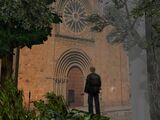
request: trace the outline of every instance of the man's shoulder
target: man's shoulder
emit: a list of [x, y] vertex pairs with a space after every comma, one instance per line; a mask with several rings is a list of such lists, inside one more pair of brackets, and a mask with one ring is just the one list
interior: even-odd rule
[[88, 76], [92, 76], [93, 74], [94, 73], [89, 73]]
[[94, 73], [92, 74], [100, 77], [100, 75], [96, 73]]
[[100, 75], [96, 73], [90, 73], [90, 75], [89, 73], [87, 77], [96, 76], [100, 77]]

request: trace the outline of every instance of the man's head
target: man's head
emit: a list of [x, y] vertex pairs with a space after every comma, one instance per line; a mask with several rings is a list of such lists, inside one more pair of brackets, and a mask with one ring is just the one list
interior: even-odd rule
[[90, 70], [93, 74], [95, 71], [95, 67], [91, 66], [93, 67], [90, 67]]

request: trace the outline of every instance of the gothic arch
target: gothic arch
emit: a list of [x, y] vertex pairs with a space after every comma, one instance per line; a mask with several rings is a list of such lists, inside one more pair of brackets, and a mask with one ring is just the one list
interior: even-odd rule
[[75, 48], [71, 48], [73, 49], [70, 49], [66, 51], [60, 56], [56, 65], [56, 70], [55, 68], [56, 72], [55, 73], [56, 77], [61, 77], [59, 76], [63, 77], [61, 76], [65, 77], [67, 74], [70, 68], [74, 66], [78, 66], [83, 72], [84, 75], [88, 70], [88, 69], [91, 65], [91, 60], [87, 54], [83, 51], [79, 49]]
[[[75, 66], [79, 67], [82, 71], [83, 75], [86, 76], [86, 75], [89, 71], [88, 69], [91, 65], [91, 59], [83, 50], [75, 48], [71, 48], [71, 49], [66, 50], [59, 58], [56, 64], [55, 71], [55, 79], [56, 85], [57, 83], [59, 87], [60, 86], [67, 81], [67, 75], [70, 69]], [[62, 94], [62, 92], [63, 91], [57, 90], [60, 91], [59, 94]]]

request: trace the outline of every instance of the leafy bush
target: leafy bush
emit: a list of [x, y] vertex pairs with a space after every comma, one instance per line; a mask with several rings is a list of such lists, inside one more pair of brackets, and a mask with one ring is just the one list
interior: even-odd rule
[[96, 115], [92, 115], [87, 112], [75, 109], [71, 109], [73, 110], [69, 111], [62, 96], [57, 96], [52, 92], [45, 94], [46, 101], [40, 100], [41, 101], [36, 101], [35, 100], [34, 105], [36, 108], [37, 113], [38, 111], [38, 116], [37, 116], [39, 120], [109, 120], [109, 118], [107, 117]]
[[73, 109], [68, 113], [67, 118], [67, 120], [109, 120], [111, 119], [107, 117], [94, 114], [92, 115], [87, 112], [75, 109]]
[[74, 109], [73, 108], [70, 112], [68, 109], [62, 96], [57, 96], [52, 92], [48, 92], [45, 96], [46, 99], [44, 100], [35, 101], [33, 102], [35, 109], [31, 111], [28, 111], [24, 108], [23, 103], [23, 92], [18, 90], [17, 89], [15, 84], [13, 80], [6, 80], [4, 83], [3, 87], [0, 87], [0, 120], [110, 120], [108, 119], [110, 118], [96, 115], [91, 115], [87, 112], [82, 111]]
[[3, 86], [0, 87], [0, 120], [33, 120], [35, 115], [36, 114], [27, 112], [23, 106], [22, 100], [23, 94], [23, 93], [24, 92], [17, 90], [16, 85], [13, 80], [6, 80], [3, 85]]
[[45, 95], [46, 101], [41, 100], [33, 102], [35, 107], [38, 114], [37, 118], [38, 117], [41, 120], [49, 120], [53, 119], [54, 120], [54, 119], [61, 120], [67, 120], [65, 119], [68, 113], [67, 106], [65, 104], [62, 96], [56, 96], [53, 92], [49, 92], [51, 93], [48, 93]]

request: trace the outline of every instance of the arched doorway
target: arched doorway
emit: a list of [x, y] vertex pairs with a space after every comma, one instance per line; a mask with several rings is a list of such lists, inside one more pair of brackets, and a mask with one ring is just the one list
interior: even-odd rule
[[84, 90], [82, 89], [84, 89], [83, 85], [84, 87], [84, 82], [83, 78], [84, 78], [83, 74], [79, 67], [75, 66], [71, 68], [68, 73], [68, 77], [67, 88], [67, 97], [68, 105], [71, 107], [76, 107], [83, 106], [84, 102], [84, 97], [80, 94], [82, 94]]

